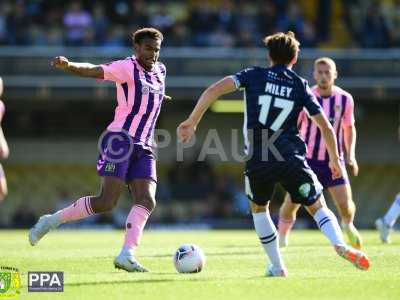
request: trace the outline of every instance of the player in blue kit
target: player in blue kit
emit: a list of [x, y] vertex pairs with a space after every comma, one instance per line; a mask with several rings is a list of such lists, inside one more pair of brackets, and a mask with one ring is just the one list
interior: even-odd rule
[[340, 177], [342, 173], [335, 134], [321, 107], [304, 79], [300, 77], [291, 69], [297, 60], [300, 45], [292, 32], [275, 34], [265, 38], [264, 42], [268, 49], [271, 64], [270, 68], [254, 67], [246, 69], [233, 76], [228, 76], [213, 84], [202, 94], [189, 118], [180, 124], [177, 130], [178, 138], [183, 142], [188, 141], [194, 134], [203, 115], [212, 103], [221, 96], [239, 89], [244, 89], [245, 102], [244, 125], [243, 131], [245, 142], [245, 151], [248, 156], [245, 172], [245, 185], [252, 212], [255, 229], [262, 245], [271, 262], [266, 272], [266, 276], [279, 276], [286, 277], [288, 273], [281, 257], [278, 245], [276, 228], [270, 217], [268, 205], [276, 183], [280, 183], [289, 193], [293, 202], [303, 204], [316, 221], [320, 229], [329, 240], [338, 254], [359, 268], [365, 270], [369, 268], [369, 260], [364, 253], [346, 245], [336, 217], [326, 206], [322, 193], [322, 187], [317, 178], [306, 162], [306, 145], [299, 135], [297, 124], [299, 114], [305, 107], [312, 119], [318, 126], [326, 143], [330, 160], [329, 165], [334, 177]]

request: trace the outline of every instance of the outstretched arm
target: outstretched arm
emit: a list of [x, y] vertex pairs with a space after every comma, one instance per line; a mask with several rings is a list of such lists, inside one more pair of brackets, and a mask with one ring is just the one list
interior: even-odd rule
[[180, 124], [177, 129], [177, 133], [179, 140], [183, 142], [187, 142], [194, 134], [198, 124], [204, 114], [211, 105], [214, 102], [221, 96], [225, 94], [233, 92], [237, 89], [234, 81], [232, 77], [229, 76], [222, 79], [208, 87], [202, 94], [199, 99], [189, 118]]
[[62, 56], [57, 56], [51, 61], [51, 65], [59, 69], [67, 71], [79, 76], [86, 77], [102, 79], [104, 78], [104, 72], [102, 67], [101, 66], [88, 63], [84, 63], [70, 62], [66, 57]]
[[323, 138], [326, 144], [326, 145], [330, 160], [329, 164], [333, 175], [333, 178], [337, 178], [342, 176], [342, 170], [338, 151], [337, 146], [337, 142], [334, 130], [332, 126], [327, 119], [324, 113], [321, 113], [311, 116], [312, 121], [317, 125], [321, 132]]

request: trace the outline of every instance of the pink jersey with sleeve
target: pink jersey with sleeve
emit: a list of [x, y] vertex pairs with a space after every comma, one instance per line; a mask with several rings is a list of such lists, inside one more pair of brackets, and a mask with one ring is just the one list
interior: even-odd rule
[[[354, 115], [354, 102], [351, 94], [337, 86], [333, 87], [331, 96], [327, 97], [320, 97], [318, 86], [312, 87], [312, 91], [323, 108], [325, 114], [332, 125], [336, 134], [339, 155], [343, 160], [344, 148], [344, 141], [343, 126], [352, 126], [355, 122]], [[300, 130], [300, 133], [307, 146], [307, 159], [322, 161], [329, 161], [329, 158], [325, 143], [323, 139], [320, 131], [316, 125], [310, 119], [307, 112], [304, 109], [299, 116], [298, 122]]]
[[101, 65], [104, 72], [104, 80], [112, 81], [116, 83], [118, 104], [115, 110], [114, 119], [107, 128], [110, 131], [117, 132], [125, 130], [132, 136], [135, 143], [148, 147], [154, 147], [153, 142], [155, 125], [158, 118], [165, 93], [165, 88], [166, 66], [158, 61], [151, 72], [145, 70], [140, 64], [135, 57], [129, 57], [123, 60], [114, 61], [108, 64]]

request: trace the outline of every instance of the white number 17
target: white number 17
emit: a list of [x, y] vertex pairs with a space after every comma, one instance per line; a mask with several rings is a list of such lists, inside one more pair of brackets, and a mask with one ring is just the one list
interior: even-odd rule
[[[282, 109], [282, 110], [270, 127], [274, 131], [279, 130], [281, 126], [285, 121], [292, 110], [294, 105], [293, 101], [291, 101], [281, 98], [276, 97], [273, 106]], [[269, 95], [263, 95], [259, 97], [258, 103], [261, 107], [259, 118], [259, 122], [265, 125], [267, 120], [268, 115], [273, 97]]]

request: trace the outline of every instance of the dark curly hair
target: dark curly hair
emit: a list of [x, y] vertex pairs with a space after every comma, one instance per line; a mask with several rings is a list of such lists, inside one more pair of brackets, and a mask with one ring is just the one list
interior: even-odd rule
[[143, 40], [147, 38], [154, 39], [160, 39], [162, 42], [163, 38], [163, 34], [158, 30], [154, 28], [142, 28], [136, 31], [132, 34], [132, 38], [133, 44], [140, 44]]

